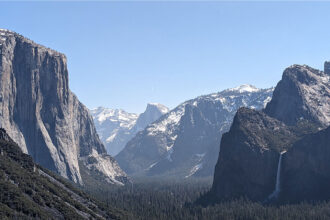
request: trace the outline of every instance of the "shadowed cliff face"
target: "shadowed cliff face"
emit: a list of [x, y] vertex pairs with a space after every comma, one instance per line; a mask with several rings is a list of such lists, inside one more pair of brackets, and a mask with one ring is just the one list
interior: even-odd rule
[[330, 181], [330, 168], [329, 164], [330, 158], [330, 126], [328, 128], [307, 136], [295, 143], [292, 147], [284, 156], [282, 174], [282, 191], [281, 198], [284, 202], [289, 201], [296, 202], [304, 200], [330, 199], [330, 191], [329, 187]]
[[282, 79], [278, 84], [274, 91], [273, 97], [264, 111], [258, 111], [242, 108], [238, 110], [229, 132], [222, 135], [219, 157], [215, 170], [213, 186], [209, 194], [204, 198], [215, 201], [245, 197], [255, 201], [265, 201], [275, 188], [277, 171], [280, 153], [286, 151], [282, 159], [280, 184], [279, 197], [280, 201], [292, 202], [307, 199], [330, 199], [330, 191], [326, 189], [330, 182], [330, 170], [327, 168], [330, 160], [330, 138], [329, 128], [322, 131], [330, 122], [330, 97], [329, 76], [323, 72], [304, 66], [293, 65], [285, 70]]
[[[240, 108], [234, 119], [233, 124], [229, 132], [224, 134], [222, 138], [219, 158], [215, 170], [214, 181], [212, 191], [219, 198], [222, 200], [237, 198], [244, 196], [252, 200], [264, 200], [274, 189], [276, 177], [276, 169], [279, 157], [279, 152], [284, 149], [288, 145], [290, 140], [294, 135], [283, 123], [275, 119], [269, 117], [263, 113], [245, 108]], [[281, 138], [285, 139], [286, 145], [280, 145], [276, 138]]]
[[[66, 62], [66, 57], [62, 54], [39, 45], [15, 33], [4, 30], [0, 30], [2, 38], [1, 44], [0, 83], [0, 118], [1, 126], [5, 128], [13, 139], [19, 144], [24, 152], [29, 153], [37, 163], [56, 172], [65, 177], [82, 184], [83, 182], [80, 174], [79, 163], [86, 165], [86, 158], [91, 155], [97, 158], [106, 157], [106, 152], [96, 133], [92, 120], [86, 108], [68, 88], [68, 72]], [[107, 163], [113, 170], [112, 174], [101, 171], [109, 182], [116, 182], [117, 176], [125, 176], [114, 160], [105, 159], [102, 163]], [[94, 166], [88, 165], [97, 169], [101, 166], [96, 162]]]
[[113, 211], [108, 212], [96, 201], [74, 187], [62, 178], [34, 163], [30, 155], [23, 153], [20, 148], [8, 135], [4, 129], [0, 129], [0, 202], [1, 206], [0, 213], [1, 219], [107, 219], [120, 218], [120, 213]]

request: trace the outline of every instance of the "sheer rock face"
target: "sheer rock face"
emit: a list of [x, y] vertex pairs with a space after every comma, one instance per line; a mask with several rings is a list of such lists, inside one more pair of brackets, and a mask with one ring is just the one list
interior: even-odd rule
[[[49, 169], [57, 172], [63, 176], [83, 185], [78, 163], [87, 164], [84, 158], [97, 153], [97, 157], [107, 157], [105, 149], [100, 141], [93, 125], [93, 121], [86, 108], [69, 89], [68, 82], [68, 73], [65, 55], [37, 44], [13, 32], [0, 29], [0, 55], [0, 119], [1, 125], [21, 148], [23, 152], [30, 154], [37, 163]], [[114, 167], [115, 171], [112, 176], [103, 173], [106, 180], [110, 182], [116, 182], [116, 177], [125, 176], [118, 166], [115, 161], [105, 160], [107, 164]]]
[[294, 135], [283, 123], [275, 119], [269, 117], [263, 113], [245, 108], [240, 108], [235, 117], [230, 131], [222, 136], [219, 158], [215, 170], [214, 181], [212, 189], [212, 193], [222, 200], [237, 198], [244, 196], [252, 200], [264, 200], [274, 189], [274, 185], [276, 178], [276, 169], [279, 157], [279, 152], [284, 148], [275, 141], [278, 136], [288, 139]]
[[276, 175], [280, 153], [287, 150], [282, 159], [281, 174], [280, 192], [279, 197], [282, 201], [300, 201], [306, 199], [330, 198], [330, 191], [326, 189], [330, 182], [330, 171], [327, 166], [330, 159], [330, 138], [329, 128], [325, 129], [330, 122], [330, 96], [329, 77], [324, 72], [313, 69], [307, 66], [294, 65], [285, 70], [282, 79], [278, 84], [274, 91], [272, 100], [268, 103], [266, 109], [262, 111], [251, 110], [244, 108], [238, 110], [230, 130], [222, 136], [219, 157], [215, 170], [213, 186], [208, 196], [216, 201], [241, 197], [245, 197], [257, 201], [265, 201], [275, 188], [276, 180]]
[[282, 79], [278, 84], [275, 89], [272, 100], [268, 104], [265, 111], [269, 116], [276, 118], [290, 125], [293, 125], [302, 118], [308, 120], [319, 123], [324, 127], [330, 126], [330, 76], [321, 71], [312, 68], [307, 66], [293, 65], [284, 71]]
[[158, 103], [148, 103], [145, 112], [139, 115], [139, 116], [133, 128], [134, 132], [136, 133], [144, 129], [150, 124], [160, 118], [160, 117], [170, 111], [169, 110], [166, 106]]
[[330, 158], [330, 126], [328, 128], [320, 131], [315, 134], [308, 135], [293, 145], [284, 156], [282, 174], [282, 179], [281, 183], [282, 191], [281, 196], [284, 201], [298, 202], [304, 200], [330, 199], [330, 191], [329, 187], [330, 181], [330, 168], [329, 164]]

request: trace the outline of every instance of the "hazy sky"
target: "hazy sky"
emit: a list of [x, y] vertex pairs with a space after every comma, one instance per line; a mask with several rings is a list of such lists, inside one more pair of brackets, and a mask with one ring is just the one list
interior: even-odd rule
[[121, 108], [130, 112], [142, 112], [148, 102], [159, 102], [172, 108], [186, 100], [200, 95], [218, 91], [243, 84], [252, 84], [258, 87], [273, 87], [280, 79], [284, 69], [292, 64], [308, 64], [314, 67], [323, 69], [323, 62], [330, 59], [330, 2], [313, 3], [309, 2], [279, 2], [275, 3], [257, 2], [196, 2], [73, 2], [69, 3], [63, 2], [44, 3], [0, 2], [0, 28], [11, 29], [39, 43], [65, 53], [68, 59], [69, 76], [71, 89], [88, 108], [103, 106], [113, 108]]

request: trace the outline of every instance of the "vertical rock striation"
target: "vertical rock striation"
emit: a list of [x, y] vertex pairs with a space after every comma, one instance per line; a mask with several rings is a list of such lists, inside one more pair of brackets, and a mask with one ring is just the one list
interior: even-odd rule
[[[114, 160], [107, 155], [104, 146], [100, 141], [94, 127], [93, 121], [86, 108], [69, 89], [68, 80], [68, 73], [65, 55], [35, 43], [11, 31], [0, 29], [0, 125], [7, 130], [9, 134], [21, 147], [23, 152], [30, 154], [37, 163], [77, 183], [84, 184], [80, 171], [80, 167], [85, 167], [89, 170], [99, 170], [107, 181], [121, 183], [116, 180], [126, 176]], [[113, 173], [107, 173], [99, 169], [101, 157], [102, 163], [113, 168]], [[93, 156], [96, 160], [87, 160]]]

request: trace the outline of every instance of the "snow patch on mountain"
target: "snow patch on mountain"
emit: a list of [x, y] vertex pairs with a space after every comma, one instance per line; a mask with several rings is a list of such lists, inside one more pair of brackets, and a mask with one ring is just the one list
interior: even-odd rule
[[142, 130], [149, 124], [153, 122], [158, 119], [161, 115], [165, 114], [170, 110], [165, 106], [158, 103], [149, 103], [144, 113], [140, 114], [130, 113], [120, 109], [112, 109], [101, 107], [96, 108], [90, 110], [93, 117], [94, 123], [101, 140], [105, 145], [108, 153], [113, 156], [117, 155], [125, 146], [128, 141], [133, 138], [135, 134]]
[[146, 170], [146, 171], [149, 170], [157, 164], [159, 162], [154, 162], [156, 163], [152, 163]]
[[203, 154], [195, 154], [197, 157], [201, 159], [202, 158], [207, 154], [205, 153], [201, 153]]
[[242, 93], [247, 92], [257, 92], [261, 90], [259, 89], [254, 86], [248, 84], [244, 84], [242, 85], [234, 88], [228, 89], [226, 90], [229, 91]]
[[203, 163], [200, 163], [196, 165], [190, 170], [190, 173], [186, 176], [184, 177], [187, 178], [188, 178], [192, 176], [199, 170], [203, 167]]
[[173, 145], [169, 147], [168, 146], [166, 159], [171, 162], [172, 162], [172, 160], [171, 155], [172, 155], [174, 150], [173, 149]]
[[162, 114], [166, 114], [169, 110], [167, 107], [161, 104], [157, 103], [148, 103], [148, 105], [155, 106]]
[[[263, 107], [265, 108], [268, 103], [270, 102], [272, 97], [270, 96], [269, 96], [264, 100], [263, 104], [264, 102]], [[255, 109], [254, 107], [253, 109]]]
[[[161, 175], [167, 172], [174, 173], [176, 168], [180, 174], [184, 173], [179, 169], [185, 169], [185, 173], [182, 177], [193, 175], [203, 168], [211, 170], [206, 172], [211, 174], [216, 162], [218, 150], [221, 134], [229, 130], [233, 118], [238, 108], [243, 107], [249, 107], [257, 109], [262, 109], [267, 102], [272, 98], [273, 88], [267, 89], [257, 89], [256, 87], [248, 85], [244, 85], [233, 89], [228, 89], [221, 92], [200, 96], [194, 99], [184, 102], [149, 125], [142, 131], [137, 134], [116, 157], [119, 164], [126, 172], [136, 175], [144, 175], [141, 171], [150, 170], [150, 174], [146, 175]], [[149, 166], [155, 163], [151, 171]], [[197, 162], [199, 164], [203, 163], [203, 166], [196, 166]], [[190, 173], [194, 166], [196, 171]], [[168, 165], [171, 170], [166, 170]], [[181, 160], [179, 158], [186, 158]]]
[[173, 132], [174, 128], [179, 122], [184, 113], [184, 106], [179, 106], [175, 111], [171, 111], [170, 113], [166, 115], [166, 120], [161, 120], [152, 124], [147, 128], [148, 134], [152, 136], [157, 134], [158, 133], [167, 132], [172, 135], [172, 130]]
[[126, 111], [119, 109], [110, 109], [102, 107], [97, 107], [99, 108], [93, 109], [91, 111], [94, 120], [96, 120], [101, 124], [108, 120], [108, 121], [117, 122], [119, 123], [121, 127], [125, 127], [130, 128], [134, 126], [134, 124], [138, 117], [138, 114], [124, 112]]

